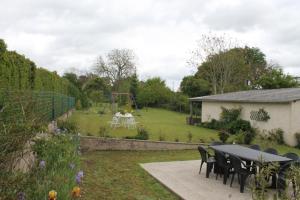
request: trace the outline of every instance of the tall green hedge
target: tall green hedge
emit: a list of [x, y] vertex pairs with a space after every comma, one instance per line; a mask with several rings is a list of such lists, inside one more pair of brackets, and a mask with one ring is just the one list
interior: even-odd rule
[[21, 55], [14, 51], [8, 51], [4, 40], [0, 39], [0, 88], [4, 88], [14, 90], [26, 90], [47, 91], [51, 91], [75, 97], [78, 101], [81, 97], [79, 89], [66, 79], [61, 77], [55, 72], [51, 72], [43, 68], [37, 68], [34, 62], [30, 60], [23, 55]]

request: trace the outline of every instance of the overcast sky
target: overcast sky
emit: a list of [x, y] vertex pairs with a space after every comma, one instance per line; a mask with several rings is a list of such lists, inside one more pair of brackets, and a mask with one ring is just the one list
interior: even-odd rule
[[150, 77], [159, 76], [163, 78], [171, 88], [177, 88], [183, 76], [191, 74], [191, 69], [186, 63], [191, 56], [191, 52], [196, 46], [196, 41], [204, 34], [211, 32], [215, 34], [225, 33], [235, 38], [242, 43], [251, 46], [259, 47], [267, 56], [267, 60], [272, 60], [283, 66], [285, 71], [293, 75], [300, 75], [300, 0], [294, 0], [229, 0], [125, 0], [17, 0], [1, 0], [0, 11], [0, 37], [5, 40], [10, 50], [16, 50], [33, 60], [38, 66], [57, 71], [61, 74], [71, 68], [75, 68], [79, 70], [86, 70], [90, 68], [98, 55], [102, 55], [114, 48], [132, 48], [138, 57], [138, 73], [140, 78], [144, 79]]

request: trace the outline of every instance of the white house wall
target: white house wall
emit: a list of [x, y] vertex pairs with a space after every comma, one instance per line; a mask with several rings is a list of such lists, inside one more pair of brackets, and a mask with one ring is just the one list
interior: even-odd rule
[[[250, 122], [252, 126], [257, 128], [263, 131], [268, 131], [274, 129], [281, 128], [285, 132], [284, 137], [286, 143], [290, 145], [295, 145], [294, 129], [300, 130], [300, 125], [299, 121], [300, 113], [300, 103], [292, 105], [288, 103], [283, 104], [275, 103], [238, 103], [216, 102], [202, 102], [202, 121], [205, 122], [209, 121], [212, 119], [219, 119], [221, 112], [221, 107], [230, 108], [235, 108], [242, 107], [241, 118]], [[250, 115], [251, 111], [257, 111], [262, 108], [269, 113], [270, 119], [266, 122], [262, 122], [250, 119]], [[298, 112], [292, 112], [292, 107], [297, 108]]]

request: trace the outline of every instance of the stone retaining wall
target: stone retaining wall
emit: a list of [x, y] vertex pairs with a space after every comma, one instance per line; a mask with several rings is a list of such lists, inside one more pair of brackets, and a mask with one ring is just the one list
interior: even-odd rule
[[137, 140], [131, 139], [106, 138], [101, 137], [85, 136], [81, 136], [80, 143], [81, 148], [83, 152], [89, 151], [104, 150], [180, 150], [193, 149], [197, 149], [197, 148], [199, 144], [195, 143], [170, 142], [162, 141]]

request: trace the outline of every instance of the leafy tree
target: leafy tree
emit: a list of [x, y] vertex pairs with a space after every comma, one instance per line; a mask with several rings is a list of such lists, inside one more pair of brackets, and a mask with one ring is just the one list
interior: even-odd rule
[[127, 78], [131, 77], [136, 72], [135, 57], [134, 53], [132, 50], [128, 49], [113, 49], [106, 55], [106, 59], [105, 59], [101, 56], [99, 56], [95, 65], [95, 71], [99, 76], [103, 77], [107, 77], [110, 81], [110, 83], [114, 86], [113, 90], [118, 91], [122, 81]]
[[172, 92], [166, 85], [165, 82], [158, 77], [154, 78], [152, 78], [147, 80], [145, 83], [141, 84], [141, 86], [137, 97], [137, 101], [139, 106], [151, 106], [155, 107], [156, 106], [160, 106], [169, 102], [171, 98]]
[[210, 93], [210, 87], [209, 82], [201, 78], [197, 78], [196, 76], [188, 76], [184, 77], [180, 85], [180, 88], [182, 92], [190, 97], [202, 96], [209, 95]]
[[280, 68], [271, 68], [267, 73], [260, 77], [260, 78], [257, 82], [260, 88], [265, 89], [270, 89], [289, 88], [298, 87], [299, 85], [297, 81], [291, 76], [283, 73], [283, 70]]
[[0, 39], [0, 55], [4, 53], [5, 51], [6, 53], [7, 47], [7, 46], [3, 39]]
[[132, 95], [135, 100], [137, 97], [138, 91], [139, 81], [136, 74], [134, 74], [131, 78], [129, 91]]

